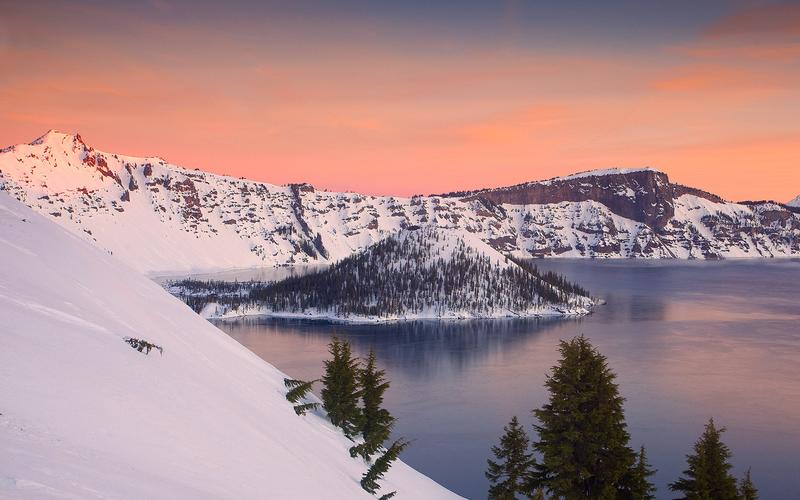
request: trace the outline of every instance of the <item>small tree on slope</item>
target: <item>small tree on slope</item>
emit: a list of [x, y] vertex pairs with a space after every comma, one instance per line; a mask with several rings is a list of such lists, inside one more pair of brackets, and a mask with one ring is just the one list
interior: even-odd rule
[[304, 399], [310, 391], [317, 380], [309, 381], [308, 382], [300, 380], [284, 378], [285, 385], [289, 390], [285, 397], [289, 402], [294, 404], [293, 408], [297, 415], [305, 415], [308, 411], [317, 409], [319, 405], [315, 402], [307, 403], [297, 403]]
[[628, 446], [629, 438], [624, 418], [623, 405], [624, 399], [619, 395], [614, 373], [608, 368], [605, 357], [600, 354], [585, 337], [581, 336], [560, 343], [561, 358], [548, 377], [545, 384], [550, 394], [548, 403], [533, 412], [540, 424], [534, 426], [540, 436], [533, 446], [541, 455], [541, 462], [537, 463], [533, 486], [544, 488], [557, 498], [613, 498], [623, 495], [625, 479], [635, 464], [637, 454]]
[[529, 453], [529, 438], [515, 415], [508, 425], [504, 427], [504, 434], [500, 440], [500, 445], [491, 447], [497, 462], [488, 459], [488, 468], [485, 474], [490, 483], [488, 498], [495, 500], [514, 500], [518, 494], [533, 498], [531, 491], [531, 475], [535, 461], [531, 452]]
[[383, 396], [390, 385], [385, 379], [385, 370], [377, 370], [375, 352], [371, 349], [365, 365], [359, 372], [359, 381], [361, 388], [361, 396], [363, 407], [359, 421], [359, 430], [363, 438], [364, 442], [350, 449], [351, 456], [361, 455], [368, 462], [390, 436], [395, 419], [388, 410], [382, 408]]
[[357, 380], [358, 368], [358, 361], [352, 356], [350, 343], [334, 337], [329, 345], [329, 352], [332, 357], [324, 362], [325, 368], [325, 373], [322, 379], [323, 387], [321, 391], [321, 399], [330, 419], [333, 424], [343, 429], [346, 436], [351, 437], [355, 434], [360, 417], [358, 402], [360, 394]]
[[721, 440], [721, 435], [726, 428], [717, 429], [712, 417], [705, 426], [704, 431], [694, 446], [693, 453], [687, 456], [688, 469], [683, 472], [684, 476], [680, 478], [675, 482], [670, 484], [670, 490], [682, 492], [686, 499], [712, 500], [735, 500], [739, 498], [736, 481], [730, 473], [731, 466], [728, 461], [732, 455], [728, 447]]
[[752, 481], [751, 476], [751, 471], [749, 467], [742, 480], [739, 487], [739, 491], [740, 495], [743, 500], [758, 500], [758, 491]]
[[395, 461], [399, 455], [410, 443], [402, 438], [396, 441], [387, 449], [385, 453], [378, 457], [365, 474], [363, 475], [360, 483], [363, 489], [371, 494], [375, 494], [380, 487], [377, 481], [381, 479], [391, 466], [391, 462]]
[[645, 448], [642, 446], [639, 451], [636, 463], [623, 480], [623, 490], [619, 497], [634, 500], [655, 500], [656, 487], [650, 482], [649, 478], [654, 475], [656, 471], [650, 465], [647, 460]]

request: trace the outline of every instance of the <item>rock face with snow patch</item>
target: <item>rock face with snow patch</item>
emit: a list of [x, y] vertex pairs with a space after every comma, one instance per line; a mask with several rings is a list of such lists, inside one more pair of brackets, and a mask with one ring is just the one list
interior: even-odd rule
[[589, 172], [538, 182], [531, 182], [503, 188], [482, 190], [458, 195], [467, 199], [485, 198], [499, 204], [520, 205], [547, 205], [565, 202], [575, 202], [594, 201], [603, 204], [614, 214], [657, 228], [664, 227], [668, 220], [674, 216], [673, 187], [666, 174], [658, 171], [647, 169], [617, 169]]
[[772, 202], [730, 203], [708, 192], [671, 183], [666, 174], [650, 169], [615, 169], [590, 172], [503, 188], [409, 198], [320, 191], [307, 184], [279, 186], [184, 169], [155, 157], [139, 158], [96, 151], [79, 137], [52, 131], [34, 142], [0, 149], [0, 188], [71, 230], [91, 240], [139, 270], [149, 272], [183, 272], [257, 266], [275, 266], [336, 261], [404, 229], [432, 226], [464, 236], [476, 236], [497, 250], [520, 257], [679, 258], [770, 257], [800, 255], [800, 215], [787, 206]]

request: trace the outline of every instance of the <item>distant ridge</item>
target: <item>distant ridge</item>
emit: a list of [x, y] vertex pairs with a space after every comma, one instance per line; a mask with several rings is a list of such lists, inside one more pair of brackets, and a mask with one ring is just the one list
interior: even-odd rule
[[134, 157], [95, 150], [81, 136], [50, 131], [31, 143], [7, 147], [0, 152], [0, 188], [79, 235], [91, 241], [141, 271], [152, 273], [183, 273], [235, 268], [334, 262], [398, 232], [418, 226], [443, 229], [461, 237], [474, 236], [497, 251], [517, 257], [624, 258], [706, 258], [791, 256], [800, 254], [798, 215], [786, 206], [771, 202], [731, 203], [707, 191], [672, 183], [666, 174], [653, 168], [604, 169], [506, 187], [408, 198], [319, 191], [309, 184], [275, 185], [182, 168], [157, 157]]

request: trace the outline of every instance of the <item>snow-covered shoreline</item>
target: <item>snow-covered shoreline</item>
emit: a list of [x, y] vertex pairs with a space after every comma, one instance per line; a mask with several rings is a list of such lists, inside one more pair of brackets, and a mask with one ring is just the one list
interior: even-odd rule
[[517, 318], [521, 319], [567, 317], [578, 317], [591, 314], [592, 308], [579, 307], [574, 309], [566, 309], [546, 308], [519, 314], [509, 311], [505, 312], [499, 311], [492, 314], [480, 314], [464, 312], [453, 312], [441, 314], [428, 313], [382, 316], [339, 315], [329, 312], [290, 312], [272, 311], [257, 307], [231, 310], [220, 312], [214, 309], [219, 305], [211, 303], [199, 315], [209, 320], [233, 320], [251, 317], [262, 317], [286, 319], [300, 319], [313, 321], [348, 324], [386, 324], [416, 321], [457, 321], [502, 319]]

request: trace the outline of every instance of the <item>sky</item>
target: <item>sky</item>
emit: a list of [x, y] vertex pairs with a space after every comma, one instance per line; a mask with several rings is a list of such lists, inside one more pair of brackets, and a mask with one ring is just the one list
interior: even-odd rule
[[272, 1], [185, 2], [181, 0], [24, 2], [0, 0], [0, 147], [30, 141], [50, 129], [78, 133], [97, 149], [121, 154], [160, 156], [177, 165], [274, 183], [307, 182], [324, 189], [405, 195], [507, 185], [597, 168], [651, 166], [667, 172], [673, 181], [700, 187], [732, 200], [767, 199], [786, 201], [800, 194], [800, 2], [741, 0], [602, 1], [534, 1], [406, 0], [399, 2], [341, 0], [336, 2]]

